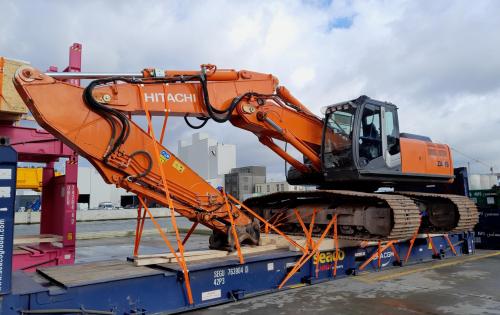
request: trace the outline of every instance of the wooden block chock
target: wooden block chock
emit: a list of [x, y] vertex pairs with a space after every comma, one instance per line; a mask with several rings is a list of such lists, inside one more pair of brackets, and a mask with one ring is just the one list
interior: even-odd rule
[[[235, 252], [228, 253], [227, 251], [215, 250], [201, 250], [195, 251], [185, 252], [184, 258], [187, 263], [192, 262], [220, 258], [238, 258], [238, 254]], [[143, 255], [139, 255], [134, 258], [134, 264], [137, 266], [142, 266], [155, 264], [174, 263], [176, 262], [174, 255], [171, 253], [161, 253], [163, 254]], [[244, 255], [261, 253], [276, 250], [281, 248], [275, 245], [269, 244], [271, 245], [251, 246], [245, 246], [241, 248], [242, 254]]]

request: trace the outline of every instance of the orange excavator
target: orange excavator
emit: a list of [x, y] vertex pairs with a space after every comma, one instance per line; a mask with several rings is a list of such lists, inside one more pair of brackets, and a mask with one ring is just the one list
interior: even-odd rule
[[[258, 221], [224, 193], [214, 188], [162, 145], [167, 117], [182, 117], [191, 128], [202, 128], [209, 119], [219, 123], [230, 122], [233, 126], [253, 132], [261, 142], [289, 163], [288, 180], [291, 184], [315, 185], [318, 190], [301, 192], [282, 192], [246, 200], [245, 204], [269, 222], [280, 222], [284, 232], [292, 234], [302, 230], [300, 226], [315, 219], [314, 235], [321, 233], [333, 216], [337, 216], [340, 237], [348, 239], [387, 240], [410, 238], [419, 226], [422, 232], [460, 232], [472, 229], [478, 218], [476, 206], [464, 196], [443, 193], [454, 180], [451, 152], [449, 146], [432, 142], [429, 138], [400, 132], [396, 105], [364, 97], [324, 107], [324, 118], [319, 118], [310, 111], [270, 74], [220, 69], [213, 65], [202, 65], [199, 71], [166, 71], [150, 68], [137, 73], [108, 74], [104, 73], [43, 73], [30, 66], [19, 67], [14, 79], [17, 90], [39, 124], [92, 163], [107, 182], [175, 209], [180, 215], [214, 230], [210, 239], [210, 248], [230, 248], [235, 244], [230, 229], [232, 220], [241, 244], [259, 244], [261, 226]], [[157, 140], [149, 118], [154, 115], [165, 117], [161, 139]], [[303, 154], [303, 160], [296, 159], [274, 141], [286, 142]], [[132, 115], [146, 115], [150, 124], [147, 132], [131, 120]], [[92, 80], [85, 89], [59, 80], [75, 78]], [[437, 192], [421, 192], [430, 186], [444, 188]], [[379, 192], [381, 187], [390, 187], [390, 192]], [[303, 218], [293, 215], [297, 210]], [[309, 215], [313, 208], [315, 216]]]

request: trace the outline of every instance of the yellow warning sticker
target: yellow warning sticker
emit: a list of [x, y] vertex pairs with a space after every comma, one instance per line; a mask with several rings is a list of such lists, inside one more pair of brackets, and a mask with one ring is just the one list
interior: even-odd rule
[[172, 167], [178, 171], [179, 173], [183, 173], [185, 169], [185, 167], [182, 163], [177, 160], [175, 160], [172, 165]]

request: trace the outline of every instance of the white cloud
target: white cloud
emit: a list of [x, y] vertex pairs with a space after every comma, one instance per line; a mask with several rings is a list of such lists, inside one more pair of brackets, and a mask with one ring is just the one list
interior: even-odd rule
[[308, 84], [312, 82], [314, 84], [313, 80], [315, 79], [315, 71], [312, 67], [304, 66], [300, 66], [292, 72], [291, 77], [291, 82], [292, 86], [291, 87], [300, 89], [305, 87]]
[[[214, 63], [221, 67], [251, 70], [272, 73], [319, 116], [321, 106], [356, 97], [363, 94], [393, 102], [399, 106], [401, 130], [423, 134], [448, 143], [469, 155], [500, 168], [499, 146], [500, 114], [497, 103], [500, 92], [500, 37], [498, 33], [500, 26], [500, 3], [495, 1], [403, 1], [334, 1], [330, 4], [324, 1], [182, 1], [145, 2], [127, 1], [4, 1], [0, 2], [3, 12], [0, 21], [0, 54], [26, 60], [43, 69], [53, 64], [65, 65], [67, 48], [72, 42], [82, 42], [84, 51], [83, 68], [88, 71], [135, 71], [148, 67], [196, 69], [201, 63]], [[210, 122], [206, 129], [222, 141], [239, 144], [239, 164], [268, 164], [272, 172], [279, 172], [284, 168], [281, 160], [260, 145], [252, 134]], [[174, 123], [171, 118], [169, 146], [175, 148], [176, 140], [191, 133], [180, 119]], [[354, 17], [350, 28], [330, 28], [335, 19]], [[488, 171], [475, 163], [476, 171]]]

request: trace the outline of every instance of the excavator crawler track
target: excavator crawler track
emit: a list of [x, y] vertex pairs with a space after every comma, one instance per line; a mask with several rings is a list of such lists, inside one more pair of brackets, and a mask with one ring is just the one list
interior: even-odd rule
[[[256, 210], [266, 217], [265, 212], [270, 210], [277, 204], [281, 204], [285, 202], [292, 204], [299, 202], [303, 205], [307, 205], [308, 200], [313, 203], [318, 200], [334, 203], [335, 199], [351, 200], [358, 203], [362, 200], [366, 200], [382, 202], [391, 209], [391, 223], [392, 227], [389, 234], [385, 235], [356, 236], [338, 234], [340, 239], [353, 240], [374, 240], [378, 241], [401, 240], [411, 238], [419, 227], [420, 221], [420, 216], [418, 208], [411, 198], [398, 194], [381, 194], [339, 190], [316, 190], [318, 191], [300, 192], [281, 192], [259, 197], [250, 198], [244, 203], [248, 206]], [[297, 234], [291, 232], [286, 234]], [[311, 209], [315, 206], [311, 205]]]
[[458, 219], [453, 229], [446, 231], [432, 231], [435, 232], [447, 233], [452, 232], [463, 232], [472, 230], [477, 223], [479, 216], [477, 206], [468, 197], [464, 196], [448, 194], [427, 193], [415, 192], [408, 192], [404, 191], [402, 192], [397, 192], [397, 194], [411, 198], [415, 200], [419, 200], [430, 201], [434, 199], [446, 201], [454, 205], [458, 214]]

